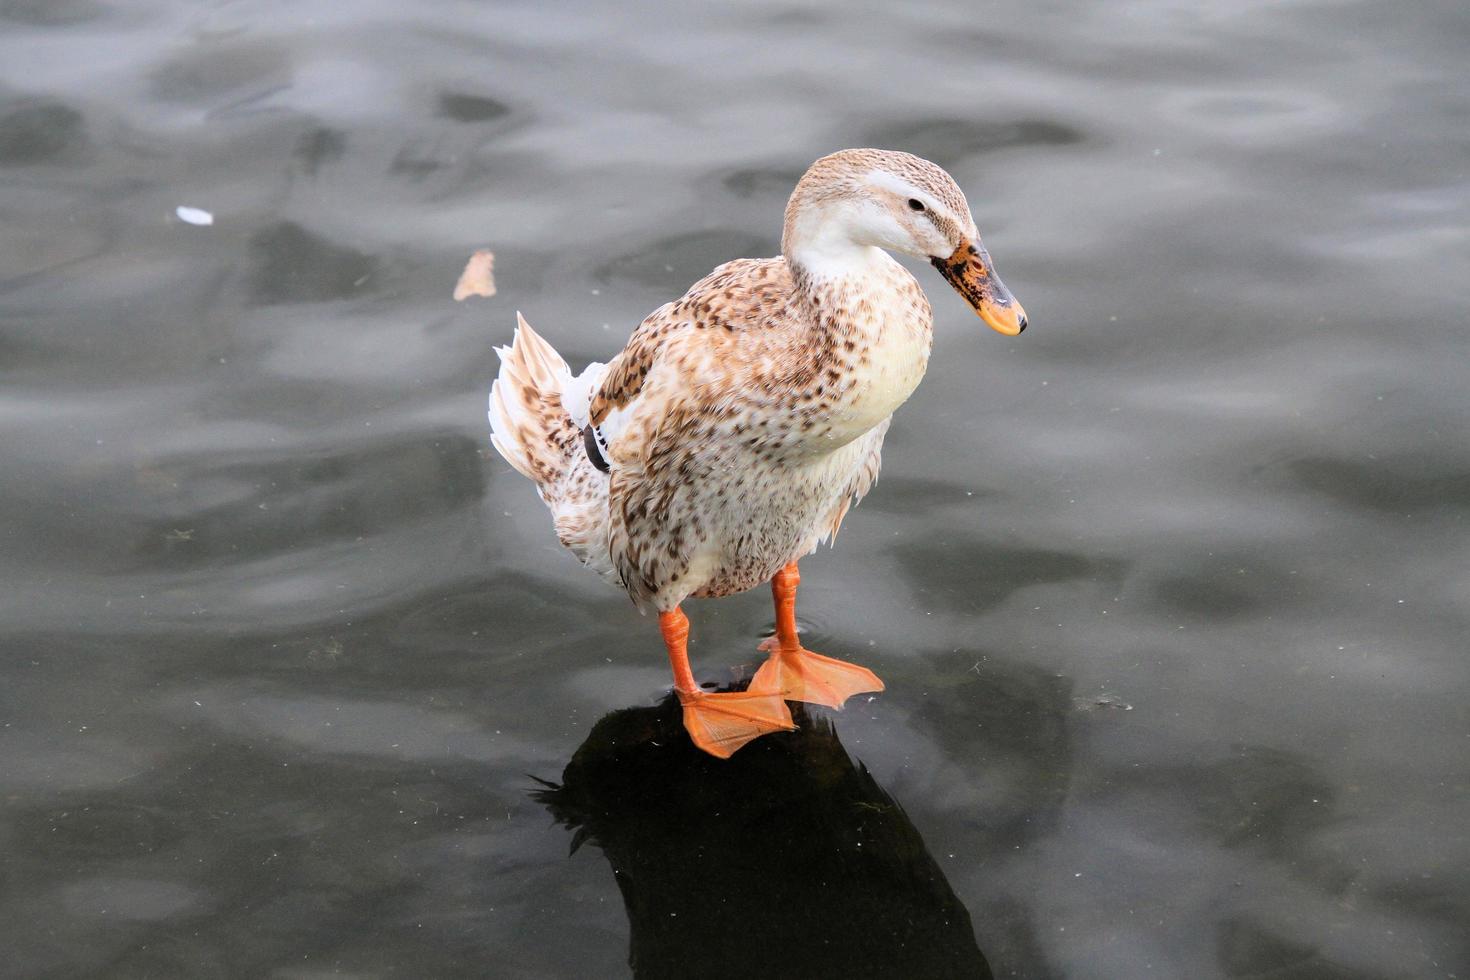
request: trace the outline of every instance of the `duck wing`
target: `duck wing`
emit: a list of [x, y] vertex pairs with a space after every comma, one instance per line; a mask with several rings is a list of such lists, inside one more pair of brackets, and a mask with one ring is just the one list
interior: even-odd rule
[[782, 366], [791, 363], [800, 320], [794, 309], [793, 284], [783, 258], [738, 260], [722, 265], [696, 284], [680, 299], [656, 310], [637, 327], [624, 349], [609, 362], [589, 406], [589, 454], [595, 446], [609, 466], [610, 553], [634, 602], [643, 606], [687, 576], [691, 560], [707, 537], [698, 508], [693, 505], [692, 481], [723, 451], [740, 409], [754, 393], [771, 389]]

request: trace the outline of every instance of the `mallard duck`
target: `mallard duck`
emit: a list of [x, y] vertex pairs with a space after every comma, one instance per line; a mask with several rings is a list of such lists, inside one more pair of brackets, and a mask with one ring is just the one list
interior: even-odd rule
[[[962, 191], [943, 168], [906, 152], [851, 148], [818, 159], [800, 179], [786, 207], [781, 256], [727, 262], [643, 320], [619, 354], [574, 376], [563, 358], [520, 317], [511, 345], [497, 349], [501, 363], [488, 403], [493, 445], [514, 468], [533, 482], [553, 517], [557, 537], [581, 562], [627, 592], [637, 606], [656, 610], [686, 728], [697, 747], [724, 758], [762, 734], [795, 728], [785, 699], [839, 707], [853, 694], [883, 690], [883, 684], [870, 670], [802, 648], [794, 615], [799, 559], [836, 534], [849, 508], [870, 490], [879, 473], [881, 446], [893, 412], [911, 395], [925, 373], [932, 344], [932, 310], [916, 279], [884, 250], [927, 258], [988, 325], [1006, 336], [1022, 332], [1027, 317], [995, 273]], [[776, 634], [761, 647], [770, 654], [745, 691], [712, 693], [697, 686], [687, 656], [688, 621], [680, 606], [687, 597], [717, 597], [744, 591], [770, 581], [776, 608]]]

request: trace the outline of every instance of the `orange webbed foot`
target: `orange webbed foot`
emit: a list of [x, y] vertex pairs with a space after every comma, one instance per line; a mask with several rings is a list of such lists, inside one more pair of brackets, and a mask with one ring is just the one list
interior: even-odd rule
[[796, 726], [785, 702], [778, 693], [758, 690], [718, 693], [700, 691], [686, 692], [681, 690], [676, 692], [683, 707], [684, 725], [695, 745], [707, 753], [722, 758], [728, 758], [749, 742], [763, 735], [779, 731], [795, 730]]
[[885, 685], [867, 668], [808, 651], [801, 647], [795, 614], [795, 599], [801, 576], [794, 560], [776, 573], [771, 582], [776, 615], [775, 634], [761, 643], [759, 648], [771, 654], [752, 680], [749, 690], [778, 692], [787, 699], [840, 708], [849, 697], [859, 693], [883, 691]]
[[802, 648], [784, 649], [774, 643], [775, 648], [752, 680], [749, 690], [778, 692], [786, 699], [817, 704], [840, 709], [848, 698], [856, 694], [884, 691], [884, 684], [872, 671], [864, 667], [809, 651]]

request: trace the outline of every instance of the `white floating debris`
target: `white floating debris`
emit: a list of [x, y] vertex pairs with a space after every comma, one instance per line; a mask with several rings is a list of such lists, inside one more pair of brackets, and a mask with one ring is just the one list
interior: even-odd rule
[[181, 205], [176, 208], [176, 216], [183, 222], [197, 226], [211, 226], [214, 222], [214, 217], [211, 212], [193, 207]]
[[454, 291], [453, 297], [455, 301], [462, 301], [471, 296], [493, 297], [496, 293], [493, 275], [494, 254], [490, 250], [482, 249], [475, 252], [468, 261]]

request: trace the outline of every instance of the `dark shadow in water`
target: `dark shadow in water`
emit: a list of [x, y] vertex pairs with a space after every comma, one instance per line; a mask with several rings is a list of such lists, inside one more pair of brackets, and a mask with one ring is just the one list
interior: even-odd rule
[[1226, 977], [1265, 980], [1269, 978], [1292, 978], [1332, 980], [1381, 980], [1379, 975], [1351, 969], [1328, 959], [1312, 944], [1295, 942], [1275, 934], [1268, 926], [1237, 916], [1223, 919], [1218, 928], [1217, 948], [1222, 975]]
[[83, 116], [78, 110], [54, 100], [21, 100], [0, 105], [0, 167], [10, 167], [73, 163], [83, 156], [88, 147]]
[[442, 92], [438, 98], [437, 115], [457, 122], [471, 124], [492, 121], [510, 114], [509, 106], [495, 99], [485, 96], [454, 92]]
[[1327, 496], [1347, 507], [1391, 513], [1419, 512], [1430, 510], [1470, 508], [1470, 471], [1462, 467], [1444, 466], [1442, 460], [1427, 456], [1402, 455], [1373, 461], [1324, 457], [1310, 457], [1291, 462], [1285, 468], [1286, 482]]
[[4, 0], [0, 5], [0, 18], [32, 26], [59, 26], [80, 23], [98, 18], [106, 12], [106, 8], [95, 0]]
[[727, 172], [721, 178], [721, 184], [728, 192], [745, 199], [762, 196], [777, 198], [784, 201], [788, 197], [804, 172], [804, 166], [784, 168], [774, 166], [764, 167], [741, 168]]
[[776, 242], [752, 235], [726, 231], [701, 231], [664, 237], [635, 247], [606, 261], [596, 269], [594, 275], [603, 283], [631, 282], [641, 286], [681, 290], [704, 276], [713, 268], [737, 256], [771, 256], [780, 248]]
[[1079, 552], [1013, 547], [994, 543], [983, 536], [952, 532], [907, 540], [891, 549], [903, 570], [902, 579], [933, 608], [942, 605], [957, 613], [972, 616], [1004, 603], [1015, 591], [1029, 586], [1083, 581], [1114, 589], [1121, 583], [1127, 566], [1119, 559], [1095, 556]]
[[302, 171], [309, 176], [315, 176], [322, 166], [338, 161], [347, 150], [347, 136], [343, 131], [323, 126], [319, 126], [303, 133], [296, 143], [293, 154]]
[[572, 851], [589, 840], [603, 851], [620, 886], [630, 923], [630, 961], [635, 977], [991, 977], [990, 970], [975, 941], [970, 918], [902, 808], [843, 747], [831, 723], [794, 708], [800, 730], [762, 738], [728, 760], [717, 760], [693, 748], [683, 730], [679, 707], [672, 695], [656, 706], [622, 709], [601, 719], [563, 772], [563, 782], [533, 794], [574, 833]]
[[1202, 555], [1190, 554], [1187, 565], [1159, 574], [1151, 585], [1154, 601], [1173, 618], [1201, 622], [1218, 622], [1239, 617], [1258, 616], [1276, 609], [1300, 608], [1312, 599], [1310, 582], [1264, 552], [1241, 549]]
[[970, 156], [1004, 150], [1042, 146], [1053, 147], [1079, 144], [1088, 139], [1087, 134], [1065, 123], [1047, 119], [982, 120], [958, 118], [890, 120], [870, 128], [865, 137], [866, 145], [885, 147], [900, 147], [943, 166], [952, 166]]
[[925, 477], [894, 475], [883, 480], [885, 493], [872, 495], [862, 501], [865, 511], [907, 515], [917, 512], [927, 513], [945, 506], [971, 506], [987, 500], [999, 499], [1002, 495], [997, 491], [982, 488], [976, 489], [958, 483]]
[[253, 302], [258, 305], [268, 305], [335, 300], [354, 296], [361, 285], [378, 270], [378, 260], [373, 256], [327, 240], [293, 222], [282, 221], [261, 230], [251, 240], [251, 288]]

